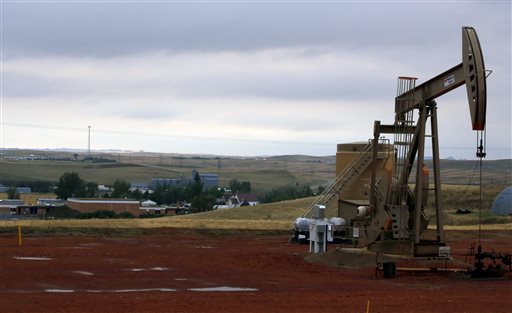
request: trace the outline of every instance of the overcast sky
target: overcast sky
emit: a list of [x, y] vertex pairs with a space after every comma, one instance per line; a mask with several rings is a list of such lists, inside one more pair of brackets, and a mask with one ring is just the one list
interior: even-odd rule
[[[183, 153], [200, 153], [249, 156], [290, 154], [335, 155], [337, 143], [368, 140], [372, 135], [374, 119], [392, 125], [398, 75], [418, 77], [419, 84], [462, 62], [462, 26], [475, 26], [482, 47], [486, 68], [493, 71], [488, 79], [487, 152], [490, 159], [512, 158], [511, 101], [511, 1], [453, 1], [449, 2], [355, 1], [298, 2], [278, 1], [175, 2], [169, 1], [17, 1], [1, 1], [1, 147], [6, 148], [87, 148], [88, 126], [91, 126], [91, 148]], [[476, 133], [472, 131], [465, 87], [460, 88], [437, 99], [438, 107], [441, 157], [473, 159], [476, 151]]]

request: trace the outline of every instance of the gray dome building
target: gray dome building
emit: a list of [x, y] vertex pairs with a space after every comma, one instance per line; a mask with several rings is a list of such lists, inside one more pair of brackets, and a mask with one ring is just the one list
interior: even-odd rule
[[508, 215], [512, 215], [512, 186], [508, 186], [510, 187], [505, 188], [496, 198], [491, 209], [491, 212], [496, 215], [506, 216]]

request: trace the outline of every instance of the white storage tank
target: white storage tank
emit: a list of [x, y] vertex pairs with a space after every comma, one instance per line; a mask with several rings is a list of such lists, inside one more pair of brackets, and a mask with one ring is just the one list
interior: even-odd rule
[[301, 217], [300, 217], [295, 220], [295, 230], [301, 232], [309, 232], [309, 219]]
[[344, 219], [340, 217], [333, 217], [329, 219], [329, 223], [333, 225], [333, 230], [336, 231], [340, 230], [344, 225], [345, 227], [347, 223], [346, 223], [345, 219]]

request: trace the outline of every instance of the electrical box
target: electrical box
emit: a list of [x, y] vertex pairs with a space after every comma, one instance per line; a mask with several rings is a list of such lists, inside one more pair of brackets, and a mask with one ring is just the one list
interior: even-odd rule
[[312, 209], [312, 218], [320, 219], [324, 219], [325, 217], [326, 206], [324, 205], [314, 205]]
[[322, 253], [326, 252], [327, 248], [327, 235], [328, 225], [326, 221], [316, 219], [312, 219], [310, 223], [310, 253]]

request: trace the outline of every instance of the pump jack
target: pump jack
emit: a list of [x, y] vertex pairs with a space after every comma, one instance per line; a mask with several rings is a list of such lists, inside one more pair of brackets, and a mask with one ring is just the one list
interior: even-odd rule
[[[311, 206], [320, 205], [331, 206], [337, 202], [339, 217], [343, 218], [346, 222], [341, 233], [344, 239], [351, 240], [354, 246], [366, 246], [369, 250], [386, 253], [414, 256], [449, 256], [449, 247], [446, 247], [443, 218], [440, 171], [439, 142], [437, 119], [437, 104], [435, 99], [461, 86], [466, 85], [472, 124], [472, 128], [480, 138], [479, 157], [485, 157], [484, 137], [486, 113], [486, 72], [482, 53], [476, 31], [471, 27], [462, 27], [462, 62], [416, 87], [416, 78], [400, 76], [395, 101], [395, 122], [390, 125], [384, 125], [379, 121], [374, 122], [373, 137], [365, 147], [350, 147], [348, 154], [359, 153], [360, 156], [339, 170], [336, 178], [317, 199]], [[369, 199], [354, 201], [347, 194], [352, 185], [363, 185], [362, 178], [368, 171], [372, 172], [369, 187]], [[425, 211], [425, 207], [429, 190], [433, 191], [435, 196], [436, 226], [434, 234], [428, 228], [429, 218]], [[431, 140], [433, 163], [433, 188], [430, 189], [428, 180], [429, 174], [424, 167], [425, 153], [425, 141], [429, 136]], [[392, 145], [381, 138], [382, 134], [394, 134], [394, 141]], [[412, 190], [409, 186], [410, 177], [414, 180], [415, 186]], [[411, 177], [414, 164], [416, 165], [415, 177]], [[427, 124], [430, 120], [430, 134], [427, 134]], [[308, 217], [310, 210], [304, 213], [302, 217]], [[416, 111], [418, 116], [415, 122]]]
[[[439, 138], [437, 122], [437, 104], [435, 99], [462, 85], [466, 85], [473, 129], [481, 133], [485, 131], [486, 103], [486, 73], [480, 44], [475, 30], [471, 27], [462, 27], [462, 63], [457, 65], [420, 85], [415, 87], [415, 78], [399, 77], [398, 95], [395, 99], [395, 122], [391, 125], [382, 125], [379, 120], [374, 122], [374, 137], [372, 141], [374, 158], [370, 194], [371, 220], [370, 227], [378, 221], [378, 225], [385, 225], [387, 220], [391, 219], [392, 236], [385, 237], [386, 233], [381, 233], [369, 247], [379, 251], [402, 252], [416, 256], [437, 255], [440, 247], [445, 246], [445, 236], [443, 227], [441, 193], [439, 146]], [[396, 137], [394, 142], [395, 160], [388, 195], [384, 202], [379, 194], [382, 190], [377, 179], [377, 155], [379, 140], [382, 134], [392, 134]], [[425, 141], [427, 137], [431, 138], [436, 218], [436, 238], [425, 239], [423, 235], [427, 228], [429, 220], [424, 210], [428, 189], [428, 176], [423, 168], [425, 157]], [[408, 184], [414, 162], [416, 166], [415, 188], [411, 190]], [[427, 135], [427, 122], [430, 118], [431, 135]], [[418, 118], [415, 124], [413, 119], [414, 111], [418, 111]], [[406, 224], [402, 219], [406, 217]]]
[[[482, 160], [485, 156], [486, 82], [489, 71], [485, 70], [484, 62], [477, 34], [472, 27], [462, 27], [462, 63], [457, 65], [420, 85], [415, 87], [416, 77], [399, 77], [397, 95], [395, 99], [395, 122], [391, 125], [382, 125], [379, 120], [374, 122], [373, 138], [366, 144], [361, 143], [339, 144], [336, 156], [336, 177], [315, 200], [302, 216], [294, 222], [295, 236], [289, 241], [298, 242], [309, 235], [310, 245], [325, 242], [316, 239], [320, 233], [311, 235], [320, 224], [325, 225], [325, 232], [330, 234], [332, 238], [355, 247], [365, 247], [369, 250], [377, 252], [377, 259], [381, 253], [407, 256], [450, 259], [450, 250], [445, 240], [441, 191], [439, 141], [436, 98], [466, 84], [473, 131], [477, 131], [477, 150], [476, 155], [479, 159], [481, 178]], [[466, 257], [475, 261], [469, 272], [472, 277], [491, 277], [503, 275], [507, 268], [512, 273], [512, 253], [482, 252], [481, 239], [481, 228], [479, 223], [478, 248], [473, 243]], [[436, 230], [428, 229], [429, 217], [425, 210], [429, 190], [435, 192]], [[433, 189], [429, 184], [429, 171], [424, 166], [426, 137], [431, 139], [433, 166]], [[326, 223], [314, 211], [319, 208], [325, 210], [337, 204], [338, 216]], [[384, 138], [382, 134], [394, 134], [393, 144]], [[430, 119], [430, 134], [427, 134], [427, 123]], [[414, 188], [409, 187], [411, 177], [415, 183]], [[415, 177], [410, 173], [416, 164]], [[415, 111], [419, 116], [414, 120]]]

